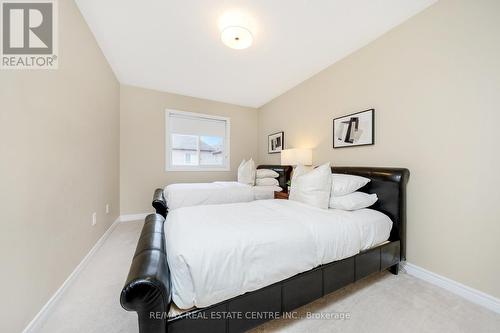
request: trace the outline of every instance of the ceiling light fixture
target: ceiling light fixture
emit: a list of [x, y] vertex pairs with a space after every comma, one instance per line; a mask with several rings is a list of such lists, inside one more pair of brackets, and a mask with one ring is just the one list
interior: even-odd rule
[[219, 28], [221, 32], [221, 41], [227, 46], [234, 49], [245, 49], [251, 46], [253, 42], [253, 35], [251, 31], [253, 24], [252, 20], [246, 15], [240, 11], [227, 11], [219, 20]]
[[231, 26], [224, 29], [221, 34], [221, 39], [224, 44], [229, 47], [235, 49], [243, 49], [247, 48], [251, 45], [253, 41], [253, 37], [249, 30], [243, 27], [237, 26]]

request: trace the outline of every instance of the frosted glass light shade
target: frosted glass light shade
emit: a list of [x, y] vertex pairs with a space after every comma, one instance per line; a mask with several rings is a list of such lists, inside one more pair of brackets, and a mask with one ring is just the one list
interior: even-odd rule
[[237, 26], [231, 26], [224, 29], [221, 34], [221, 39], [225, 45], [231, 48], [236, 49], [244, 49], [250, 47], [253, 41], [253, 37], [249, 30], [243, 27]]
[[312, 165], [312, 149], [301, 149], [295, 148], [293, 149], [285, 149], [281, 151], [281, 165], [290, 165], [295, 166], [299, 164], [306, 165]]

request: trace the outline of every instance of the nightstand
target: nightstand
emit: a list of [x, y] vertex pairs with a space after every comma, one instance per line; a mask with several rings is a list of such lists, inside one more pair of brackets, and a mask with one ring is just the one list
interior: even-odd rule
[[274, 194], [274, 199], [288, 199], [289, 197], [289, 193], [287, 192], [279, 192], [275, 191]]

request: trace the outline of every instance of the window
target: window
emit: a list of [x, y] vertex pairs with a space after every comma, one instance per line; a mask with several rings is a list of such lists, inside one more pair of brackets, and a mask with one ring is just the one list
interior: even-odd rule
[[166, 110], [166, 145], [167, 149], [166, 156], [166, 171], [216, 171], [229, 170], [229, 144], [230, 122], [229, 118], [187, 112], [172, 110]]

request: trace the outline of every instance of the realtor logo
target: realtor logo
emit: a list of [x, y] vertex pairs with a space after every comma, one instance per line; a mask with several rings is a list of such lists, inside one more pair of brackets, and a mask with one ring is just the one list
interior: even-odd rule
[[22, 1], [16, 0], [0, 0], [1, 8], [1, 69], [57, 69], [58, 62], [57, 51], [57, 8], [54, 0], [40, 0]]

